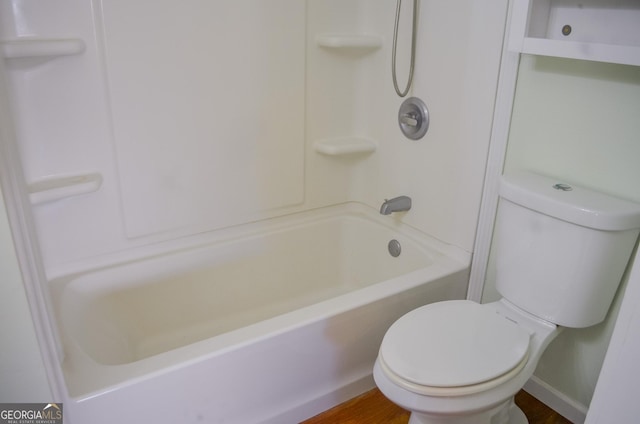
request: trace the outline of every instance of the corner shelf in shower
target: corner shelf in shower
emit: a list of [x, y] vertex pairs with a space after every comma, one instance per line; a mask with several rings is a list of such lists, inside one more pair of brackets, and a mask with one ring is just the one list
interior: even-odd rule
[[338, 156], [373, 153], [376, 149], [376, 145], [371, 139], [356, 137], [339, 137], [319, 140], [314, 143], [314, 148], [316, 152], [330, 156]]
[[509, 41], [509, 49], [519, 53], [640, 66], [640, 3], [635, 0], [623, 0], [607, 3], [600, 0], [585, 0], [578, 2], [569, 2], [562, 0], [516, 0], [514, 4]]
[[38, 180], [27, 185], [31, 203], [35, 205], [50, 202], [97, 191], [102, 185], [103, 178], [101, 174], [97, 173], [87, 173], [78, 175], [49, 177]]
[[372, 50], [376, 50], [382, 47], [383, 43], [383, 39], [379, 36], [362, 34], [330, 34], [320, 34], [316, 36], [316, 42], [318, 46], [330, 49], [345, 50], [349, 49]]
[[34, 58], [53, 58], [63, 56], [77, 55], [85, 52], [85, 44], [83, 40], [78, 38], [18, 38], [10, 39], [0, 40], [0, 46], [3, 57], [7, 59]]

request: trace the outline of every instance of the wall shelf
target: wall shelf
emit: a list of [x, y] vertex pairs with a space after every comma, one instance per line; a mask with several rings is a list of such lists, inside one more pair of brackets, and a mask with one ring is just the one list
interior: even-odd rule
[[375, 50], [381, 48], [383, 44], [383, 40], [381, 37], [373, 35], [357, 34], [320, 34], [316, 36], [316, 43], [321, 47], [332, 49], [352, 49]]
[[0, 47], [3, 57], [7, 59], [32, 58], [52, 58], [60, 56], [78, 55], [85, 51], [85, 44], [83, 40], [78, 38], [20, 38], [16, 39], [8, 39], [0, 41]]
[[522, 53], [639, 66], [640, 65], [640, 2], [633, 0], [620, 0], [614, 3], [599, 0], [515, 0], [509, 39], [509, 50]]
[[337, 156], [373, 153], [376, 149], [376, 144], [371, 140], [366, 138], [352, 137], [341, 137], [337, 138], [334, 138], [319, 140], [314, 143], [314, 149], [319, 153], [330, 156]]
[[30, 195], [30, 202], [34, 205], [50, 202], [79, 195], [95, 192], [101, 187], [103, 179], [101, 174], [97, 173], [89, 173], [80, 175], [64, 176], [57, 176], [44, 178], [28, 184], [27, 188]]
[[567, 42], [534, 38], [524, 38], [521, 53], [529, 54], [569, 58], [576, 59], [639, 66], [640, 66], [640, 46], [624, 46], [596, 43]]

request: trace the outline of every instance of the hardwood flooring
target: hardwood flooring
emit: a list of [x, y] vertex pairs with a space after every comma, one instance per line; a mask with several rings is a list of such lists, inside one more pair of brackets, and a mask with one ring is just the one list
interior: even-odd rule
[[571, 424], [571, 422], [544, 404], [528, 393], [522, 390], [516, 395], [515, 400], [516, 404], [521, 408], [527, 417], [530, 424]]
[[301, 424], [383, 424], [407, 424], [409, 417], [409, 413], [397, 406], [387, 399], [382, 394], [379, 390], [374, 389], [359, 396], [307, 420]]
[[[374, 389], [305, 421], [300, 424], [407, 424], [410, 414], [386, 399], [379, 390]], [[524, 412], [528, 419], [530, 424], [571, 424], [571, 422], [555, 412], [524, 391], [520, 391], [516, 396], [515, 402]]]

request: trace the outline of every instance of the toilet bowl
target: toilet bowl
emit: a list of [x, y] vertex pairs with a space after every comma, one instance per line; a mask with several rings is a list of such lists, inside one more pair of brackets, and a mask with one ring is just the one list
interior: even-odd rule
[[518, 424], [527, 422], [514, 404], [512, 398], [533, 373], [540, 356], [546, 347], [561, 330], [555, 325], [533, 316], [502, 299], [497, 302], [481, 305], [471, 301], [462, 300], [433, 303], [414, 310], [397, 320], [388, 330], [383, 340], [374, 368], [374, 379], [381, 392], [396, 404], [412, 412], [410, 424], [454, 423], [459, 424]]
[[433, 303], [409, 312], [394, 323], [384, 336], [374, 368], [374, 379], [381, 392], [392, 401], [411, 412], [410, 424], [525, 424], [528, 420], [513, 402], [513, 397], [532, 375], [543, 352], [563, 327], [584, 328], [604, 321], [640, 231], [640, 205], [530, 172], [519, 172], [503, 176], [499, 188], [500, 197], [495, 227], [496, 289], [503, 296], [499, 301], [482, 305], [466, 300]]

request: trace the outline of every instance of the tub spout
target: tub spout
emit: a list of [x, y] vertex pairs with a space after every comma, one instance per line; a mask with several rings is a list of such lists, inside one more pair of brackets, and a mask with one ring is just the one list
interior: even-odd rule
[[411, 198], [407, 196], [401, 196], [391, 199], [386, 199], [381, 206], [380, 211], [381, 215], [388, 215], [394, 212], [405, 211], [410, 210], [412, 203]]

